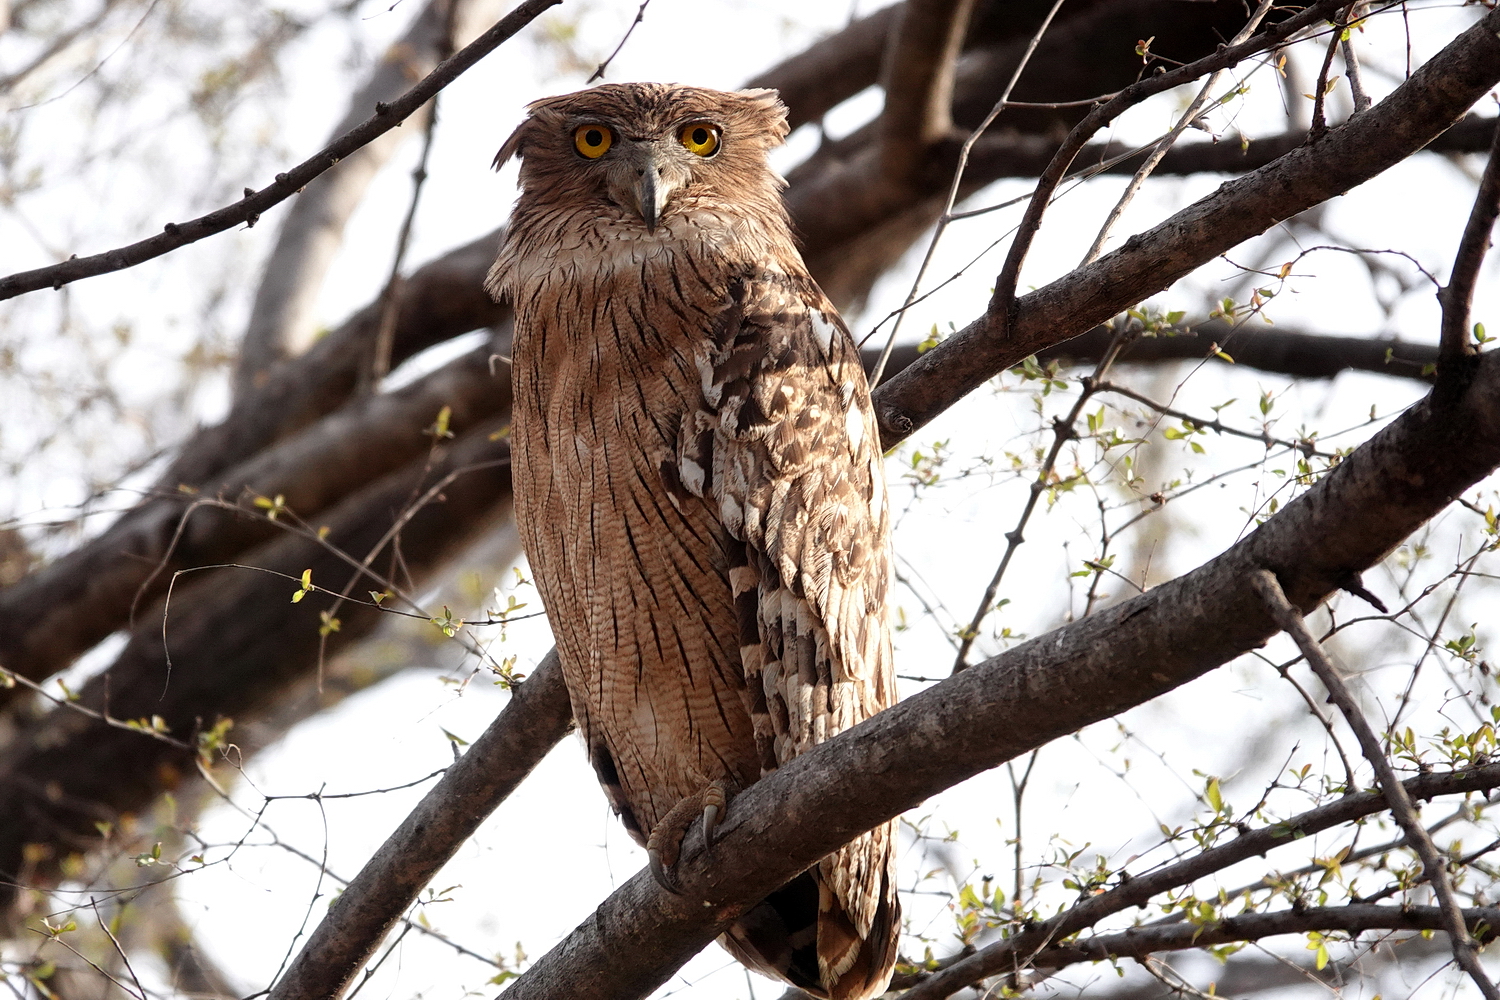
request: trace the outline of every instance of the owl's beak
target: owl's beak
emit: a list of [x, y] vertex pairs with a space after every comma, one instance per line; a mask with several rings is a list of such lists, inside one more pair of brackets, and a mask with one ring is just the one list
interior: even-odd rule
[[664, 175], [662, 157], [654, 145], [643, 143], [635, 147], [630, 158], [636, 175], [631, 191], [637, 212], [644, 222], [649, 233], [653, 233], [671, 195], [679, 185], [669, 172]]
[[636, 180], [636, 209], [646, 224], [646, 232], [655, 232], [655, 224], [661, 216], [661, 210], [666, 207], [667, 186], [661, 182], [661, 172], [654, 163], [655, 157], [651, 157], [652, 162], [640, 172], [640, 180]]

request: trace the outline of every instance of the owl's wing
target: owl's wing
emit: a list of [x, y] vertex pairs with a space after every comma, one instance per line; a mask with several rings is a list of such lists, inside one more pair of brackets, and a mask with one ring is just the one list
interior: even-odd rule
[[[763, 272], [731, 283], [726, 306], [717, 318], [707, 353], [699, 361], [705, 409], [687, 416], [679, 442], [677, 472], [685, 489], [717, 505], [723, 525], [743, 549], [731, 546], [729, 575], [740, 623], [741, 654], [763, 774], [895, 702], [895, 688], [886, 606], [889, 578], [888, 515], [879, 438], [858, 351], [837, 313], [810, 279]], [[818, 964], [837, 979], [861, 959], [860, 947], [895, 947], [889, 922], [895, 918], [891, 830], [884, 826], [861, 837], [818, 866], [820, 889], [833, 897], [820, 902]], [[846, 934], [827, 914], [834, 899], [847, 918]]]

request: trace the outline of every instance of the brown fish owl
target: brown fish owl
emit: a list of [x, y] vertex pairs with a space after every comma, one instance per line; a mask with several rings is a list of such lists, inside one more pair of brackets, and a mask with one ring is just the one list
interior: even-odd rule
[[[688, 822], [701, 811], [709, 831], [726, 797], [896, 700], [888, 622], [889, 522], [879, 437], [857, 348], [797, 252], [768, 152], [786, 137], [785, 109], [772, 90], [726, 92], [656, 84], [620, 84], [537, 101], [496, 159], [520, 155], [522, 193], [486, 287], [513, 302], [515, 315], [513, 456], [517, 522], [551, 621], [576, 720], [607, 797], [664, 881]], [[894, 962], [900, 922], [894, 871], [894, 827], [889, 823], [857, 838], [752, 909], [720, 938], [738, 960], [822, 997], [859, 1000], [884, 992]]]

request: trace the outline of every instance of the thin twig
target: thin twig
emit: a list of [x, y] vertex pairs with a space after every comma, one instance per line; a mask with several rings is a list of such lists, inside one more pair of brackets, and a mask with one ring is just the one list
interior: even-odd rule
[[1128, 340], [1127, 331], [1122, 328], [1096, 367], [1094, 374], [1081, 380], [1082, 391], [1066, 418], [1053, 419], [1054, 440], [1035, 478], [1031, 483], [1027, 500], [1014, 528], [1005, 535], [1007, 546], [970, 623], [961, 636], [961, 642], [952, 672], [958, 673], [967, 667], [967, 656], [979, 632], [984, 619], [990, 612], [1000, 584], [1017, 548], [1024, 542], [1024, 530], [1037, 505], [1038, 500], [1049, 484], [1058, 458], [1064, 445], [1076, 437], [1075, 425], [1084, 407], [1100, 386], [1100, 381], [1109, 370]]
[[1064, 0], [1056, 0], [1034, 34], [999, 98], [985, 118], [963, 143], [942, 212], [939, 218], [904, 306], [899, 312], [879, 359], [870, 374], [869, 383], [872, 390], [879, 385], [895, 343], [903, 319], [918, 294], [920, 286], [946, 228], [953, 220], [953, 211], [972, 149], [1005, 107], [1011, 93]]
[[163, 233], [119, 248], [0, 278], [0, 301], [47, 287], [57, 288], [80, 279], [126, 269], [254, 219], [300, 191], [307, 184], [347, 156], [403, 122], [442, 89], [548, 9], [565, 0], [526, 0], [473, 42], [441, 64], [398, 99], [387, 104], [378, 104], [372, 117], [334, 140], [313, 156], [277, 177], [272, 184], [230, 205], [185, 223], [168, 223]]
[[1295, 441], [1275, 437], [1264, 431], [1259, 433], [1232, 427], [1224, 424], [1218, 419], [1207, 421], [1153, 400], [1124, 386], [1106, 381], [1097, 381], [1094, 387], [1095, 391], [1111, 392], [1133, 400], [1161, 414], [1185, 421], [1198, 429], [1212, 430], [1218, 433], [1260, 442], [1267, 447], [1280, 446], [1309, 457], [1335, 458], [1334, 454], [1316, 449], [1307, 439]]
[[643, 0], [638, 9], [634, 18], [617, 45], [610, 55], [599, 64], [595, 71], [587, 80], [585, 84], [590, 85], [603, 78], [608, 67], [615, 57], [620, 53], [635, 29], [643, 20], [645, 11], [651, 0]]
[[1341, 53], [1345, 66], [1353, 101], [1353, 114], [1358, 114], [1368, 109], [1372, 104], [1371, 98], [1364, 88], [1359, 60], [1353, 45], [1352, 31], [1360, 23], [1367, 7], [1365, 3], [1356, 3], [1345, 19], [1350, 22], [1341, 33]]
[[90, 905], [100, 926], [110, 941], [140, 994], [143, 1000], [147, 994], [138, 977], [134, 971], [127, 954], [116, 937], [107, 924], [100, 913], [95, 899], [90, 896]]
[[1500, 993], [1478, 961], [1476, 944], [1469, 935], [1462, 910], [1453, 891], [1444, 860], [1420, 820], [1409, 795], [1396, 774], [1377, 737], [1322, 646], [1308, 628], [1300, 612], [1287, 599], [1274, 573], [1260, 568], [1251, 574], [1249, 583], [1282, 630], [1292, 637], [1358, 739], [1365, 757], [1373, 767], [1394, 819], [1406, 833], [1411, 846], [1420, 858], [1434, 894], [1457, 961], [1488, 1000], [1500, 1000]]
[[[1224, 71], [1220, 69], [1211, 73], [1174, 128], [1157, 143], [1145, 160], [1138, 168], [1104, 222], [1079, 266], [1086, 266], [1098, 257], [1111, 231], [1141, 187], [1185, 130], [1196, 123], [1200, 113]], [[1244, 26], [1231, 40], [1230, 45], [1241, 44], [1252, 35], [1272, 6], [1275, 0], [1262, 0]]]
[[19, 674], [0, 667], [0, 690], [18, 684], [31, 690], [60, 708], [72, 710], [114, 728], [140, 733], [181, 750], [196, 753], [197, 749], [192, 744], [176, 739], [153, 727], [148, 720], [126, 721], [87, 707], [69, 698], [59, 698], [48, 691], [41, 685]]
[[1095, 108], [1071, 131], [1039, 178], [992, 294], [986, 317], [992, 335], [1000, 339], [1009, 336], [1020, 270], [1033, 243], [1050, 200], [1072, 164], [1092, 137], [1125, 111], [1152, 96], [1201, 77], [1206, 73], [1232, 66], [1263, 51], [1282, 46], [1308, 26], [1326, 18], [1337, 10], [1343, 1], [1320, 0], [1295, 15], [1267, 28], [1260, 34], [1237, 45], [1226, 46], [1210, 56], [1130, 85], [1104, 104]]
[[[930, 977], [906, 996], [914, 1000], [931, 1000], [952, 995], [968, 985], [1018, 967], [1018, 958], [1047, 947], [1047, 942], [1064, 939], [1097, 923], [1105, 917], [1141, 905], [1162, 893], [1193, 882], [1275, 848], [1385, 810], [1390, 804], [1379, 793], [1357, 792], [1281, 821], [1270, 823], [1143, 874], [1120, 875], [1117, 884], [1011, 936], [984, 947]], [[1457, 794], [1500, 785], [1500, 765], [1484, 765], [1445, 775], [1427, 774], [1409, 779], [1404, 786], [1412, 797], [1427, 799], [1443, 794]], [[1202, 934], [1205, 928], [1195, 927], [1191, 929]]]
[[[360, 380], [360, 394], [372, 393], [390, 371], [395, 331], [405, 287], [401, 272], [410, 241], [414, 220], [428, 175], [427, 167], [437, 125], [440, 95], [434, 95], [429, 105], [422, 147], [418, 163], [412, 171], [412, 192], [398, 235], [395, 252], [387, 280], [380, 297], [380, 317], [370, 366]], [[439, 55], [445, 59], [452, 53], [454, 20], [458, 6], [455, 2], [449, 6], [444, 34]]]
[[[1327, 126], [1325, 114], [1325, 98], [1330, 88], [1328, 81], [1334, 55], [1338, 49], [1344, 27], [1340, 22], [1334, 21], [1334, 31], [1329, 40], [1322, 65], [1314, 87], [1313, 96], [1314, 104], [1309, 132], [1309, 142], [1315, 142], [1327, 132]], [[1351, 13], [1354, 5], [1350, 4], [1349, 10]]]

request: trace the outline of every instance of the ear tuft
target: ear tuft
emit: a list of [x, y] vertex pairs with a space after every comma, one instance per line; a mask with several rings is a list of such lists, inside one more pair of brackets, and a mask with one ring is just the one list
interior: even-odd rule
[[492, 164], [492, 169], [499, 171], [513, 156], [523, 153], [523, 143], [524, 135], [532, 120], [529, 116], [522, 121], [501, 146]]
[[768, 88], [752, 88], [733, 92], [743, 98], [765, 116], [768, 130], [779, 139], [784, 139], [789, 131], [787, 123], [788, 109], [782, 101], [777, 90]]

